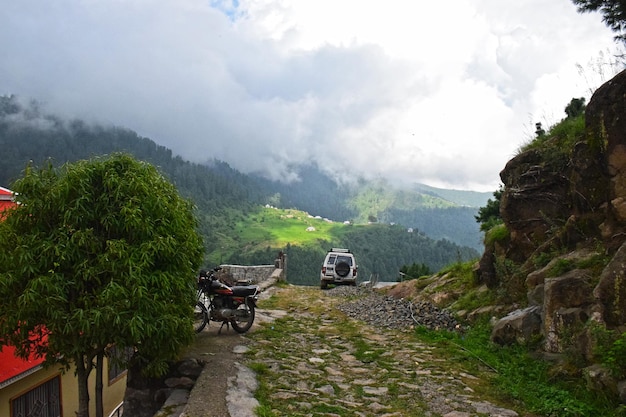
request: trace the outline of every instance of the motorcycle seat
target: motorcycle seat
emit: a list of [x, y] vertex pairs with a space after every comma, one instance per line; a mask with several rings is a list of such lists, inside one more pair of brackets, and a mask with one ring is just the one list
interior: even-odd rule
[[258, 287], [255, 285], [250, 285], [246, 286], [236, 286], [232, 287], [233, 295], [234, 296], [248, 296], [255, 295], [258, 291]]

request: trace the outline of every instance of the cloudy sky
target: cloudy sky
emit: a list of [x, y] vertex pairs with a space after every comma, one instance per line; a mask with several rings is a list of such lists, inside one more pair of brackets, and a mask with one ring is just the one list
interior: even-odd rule
[[547, 127], [565, 117], [564, 108], [572, 97], [586, 97], [615, 71], [609, 63], [618, 46], [598, 13], [581, 15], [570, 0], [459, 0], [420, 2], [413, 0], [29, 0], [0, 0], [0, 95], [13, 94], [42, 102], [49, 112], [130, 128], [196, 163], [217, 158], [244, 172], [263, 172], [276, 178], [296, 179], [292, 167], [312, 161], [341, 181], [356, 175], [405, 183], [419, 182], [438, 187], [490, 191], [498, 188], [500, 171], [521, 145], [533, 138], [535, 121]]

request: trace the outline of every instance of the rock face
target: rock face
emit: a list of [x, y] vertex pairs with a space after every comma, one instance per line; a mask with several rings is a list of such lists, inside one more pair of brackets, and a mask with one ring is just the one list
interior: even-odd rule
[[184, 392], [188, 393], [193, 387], [203, 368], [204, 365], [193, 359], [186, 359], [172, 364], [167, 374], [160, 378], [150, 378], [143, 375], [140, 368], [136, 367], [131, 367], [128, 371], [127, 384], [124, 401], [124, 416], [143, 417], [153, 417], [171, 396]]
[[552, 221], [565, 222], [572, 212], [571, 201], [567, 198], [569, 181], [562, 171], [545, 164], [542, 155], [534, 150], [529, 150], [509, 161], [500, 175], [505, 188], [500, 204], [502, 217], [510, 232], [511, 243], [507, 249], [507, 257], [516, 262], [523, 262], [534, 252], [539, 243], [546, 240], [552, 225]]
[[[539, 334], [543, 341], [542, 347], [546, 352], [557, 353], [578, 351], [590, 367], [595, 361], [589, 329], [591, 322], [619, 332], [626, 326], [626, 70], [598, 89], [591, 99], [585, 114], [585, 136], [564, 150], [562, 138], [554, 137], [541, 146], [530, 148], [511, 159], [499, 175], [504, 186], [500, 204], [501, 216], [509, 233], [508, 239], [488, 245], [477, 269], [478, 280], [492, 288], [500, 287], [511, 291], [526, 292], [528, 308], [502, 318], [493, 329], [492, 340], [502, 343], [525, 342]], [[498, 273], [507, 264], [509, 273]]]
[[594, 290], [594, 297], [599, 303], [599, 311], [605, 323], [610, 327], [616, 328], [626, 323], [626, 244], [623, 244], [611, 260], [600, 276], [600, 280]]

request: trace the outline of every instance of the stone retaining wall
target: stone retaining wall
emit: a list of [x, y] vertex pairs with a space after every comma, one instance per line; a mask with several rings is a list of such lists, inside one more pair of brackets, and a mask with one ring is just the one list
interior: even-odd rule
[[217, 274], [218, 278], [231, 285], [240, 282], [245, 282], [259, 285], [263, 288], [267, 284], [286, 280], [285, 272], [286, 270], [286, 255], [280, 252], [275, 260], [274, 265], [258, 265], [254, 266], [236, 265], [220, 265], [221, 269]]
[[218, 272], [217, 277], [225, 281], [234, 283], [239, 282], [248, 282], [252, 284], [259, 284], [270, 279], [276, 268], [274, 265], [243, 266], [243, 265], [220, 265], [222, 269]]

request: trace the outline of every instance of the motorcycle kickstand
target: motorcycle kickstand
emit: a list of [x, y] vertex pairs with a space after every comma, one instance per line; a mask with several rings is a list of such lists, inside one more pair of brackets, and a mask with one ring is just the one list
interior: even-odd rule
[[218, 331], [218, 335], [221, 334], [221, 331], [225, 324], [227, 328], [227, 330], [228, 330], [230, 326], [229, 322], [227, 321], [223, 321], [221, 327], [220, 325], [220, 329]]

